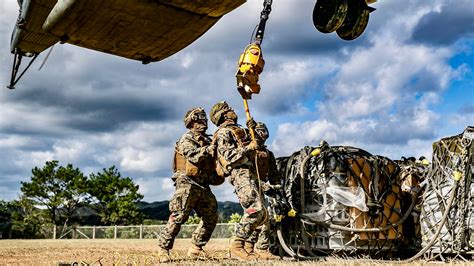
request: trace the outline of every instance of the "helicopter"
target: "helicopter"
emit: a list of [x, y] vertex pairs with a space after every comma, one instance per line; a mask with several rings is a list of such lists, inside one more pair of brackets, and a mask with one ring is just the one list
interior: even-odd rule
[[[17, 0], [19, 5], [19, 14], [11, 36], [10, 50], [14, 57], [9, 89], [14, 89], [16, 84], [40, 54], [49, 48], [47, 57], [56, 43], [66, 43], [134, 60], [140, 61], [145, 64], [162, 60], [183, 49], [196, 40], [212, 27], [220, 18], [242, 5], [247, 0], [210, 0], [206, 1], [174, 0]], [[377, 0], [317, 0], [313, 12], [313, 22], [317, 30], [324, 33], [336, 32], [339, 37], [345, 40], [353, 40], [361, 35], [368, 23], [369, 13], [376, 9], [367, 6]], [[20, 66], [24, 57], [30, 58], [28, 65], [20, 72]], [[264, 5], [271, 9], [272, 0], [264, 0]]]

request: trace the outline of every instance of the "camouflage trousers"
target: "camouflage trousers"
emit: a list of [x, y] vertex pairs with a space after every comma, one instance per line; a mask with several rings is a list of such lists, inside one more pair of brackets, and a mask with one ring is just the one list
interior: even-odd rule
[[268, 222], [267, 222], [262, 225], [258, 227], [257, 228], [246, 241], [252, 243], [256, 243], [255, 247], [258, 249], [262, 250], [266, 250], [269, 248], [270, 236], [270, 230]]
[[192, 243], [201, 247], [205, 245], [209, 240], [218, 220], [217, 209], [217, 202], [215, 197], [210, 188], [203, 189], [189, 183], [179, 178], [176, 181], [176, 190], [169, 204], [169, 207], [171, 214], [165, 227], [160, 232], [158, 236], [158, 245], [161, 247], [169, 250], [173, 247], [174, 241], [181, 228], [181, 225], [187, 221], [192, 210], [196, 212], [197, 216], [201, 218], [201, 221], [192, 235]]
[[249, 169], [243, 168], [232, 169], [230, 178], [230, 182], [234, 187], [240, 203], [244, 210], [244, 213], [240, 221], [236, 227], [236, 237], [244, 239], [248, 239], [257, 228], [259, 226], [266, 222], [268, 215], [264, 205], [263, 198], [258, 188], [257, 179], [254, 174]]

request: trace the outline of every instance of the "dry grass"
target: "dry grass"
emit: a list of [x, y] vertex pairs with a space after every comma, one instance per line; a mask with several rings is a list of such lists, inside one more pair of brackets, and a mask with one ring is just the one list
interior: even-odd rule
[[[125, 239], [115, 240], [98, 239], [94, 240], [0, 240], [0, 265], [56, 265], [63, 263], [70, 265], [74, 262], [92, 265], [158, 265], [157, 255], [156, 257], [157, 249], [156, 240], [144, 239], [146, 240], [123, 240]], [[199, 265], [213, 265], [217, 264], [224, 265], [240, 265], [244, 264], [251, 265], [306, 265], [315, 264], [315, 261], [297, 262], [286, 259], [280, 261], [244, 263], [233, 260], [227, 259], [227, 255], [228, 239], [212, 239], [205, 248], [210, 258], [204, 261], [200, 261]], [[171, 253], [174, 264], [179, 264], [183, 265], [196, 264], [196, 261], [187, 259], [185, 255], [190, 242], [190, 239], [177, 239], [174, 248]], [[389, 263], [377, 262], [353, 259], [347, 259], [345, 260], [332, 258], [320, 263], [326, 265], [368, 265], [372, 264], [383, 265], [389, 265]], [[413, 265], [418, 265], [427, 264], [423, 260], [410, 264]]]

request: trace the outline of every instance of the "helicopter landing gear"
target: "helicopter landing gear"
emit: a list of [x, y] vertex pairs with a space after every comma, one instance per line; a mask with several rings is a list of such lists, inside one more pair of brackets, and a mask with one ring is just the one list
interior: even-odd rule
[[361, 0], [349, 6], [348, 9], [347, 14], [343, 23], [336, 31], [337, 34], [341, 39], [349, 41], [358, 38], [364, 31], [367, 26], [369, 19], [369, 14], [375, 9], [368, 7], [365, 1]]
[[347, 0], [317, 0], [313, 12], [313, 23], [317, 30], [323, 33], [328, 33], [336, 31], [343, 23], [347, 13], [348, 5]]
[[342, 39], [347, 41], [356, 39], [363, 33], [368, 23], [370, 13], [376, 9], [368, 6], [365, 0], [317, 0], [313, 12], [313, 23], [317, 30], [323, 33], [328, 33], [336, 31], [337, 35]]

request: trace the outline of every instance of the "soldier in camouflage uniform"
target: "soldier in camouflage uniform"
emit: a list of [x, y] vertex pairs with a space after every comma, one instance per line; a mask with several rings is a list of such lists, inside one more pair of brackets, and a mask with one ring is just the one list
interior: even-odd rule
[[188, 220], [191, 211], [194, 210], [201, 219], [201, 221], [192, 235], [192, 246], [188, 252], [188, 256], [195, 258], [204, 255], [202, 247], [208, 242], [215, 227], [218, 219], [217, 212], [217, 201], [209, 186], [211, 184], [216, 184], [215, 165], [213, 154], [215, 148], [210, 144], [212, 140], [206, 135], [207, 125], [207, 121], [206, 114], [202, 108], [193, 108], [186, 113], [184, 120], [185, 125], [189, 130], [176, 142], [173, 169], [174, 173], [173, 178], [175, 182], [176, 190], [169, 204], [169, 208], [171, 213], [167, 224], [159, 234], [158, 239], [160, 262], [167, 262], [170, 260], [169, 255], [169, 250], [173, 247], [174, 239], [179, 232], [182, 224]]
[[[261, 186], [261, 190], [265, 193], [278, 193], [281, 188], [281, 176], [278, 171], [274, 154], [266, 148], [265, 142], [269, 136], [268, 130], [265, 124], [261, 122], [254, 123], [252, 119], [248, 124], [248, 125], [254, 128], [255, 136], [259, 144], [259, 148], [252, 152], [252, 157], [258, 156], [256, 162], [257, 166], [258, 176]], [[250, 253], [253, 252], [257, 254], [260, 259], [278, 259], [279, 257], [275, 256], [269, 252], [270, 224], [268, 219], [265, 223], [258, 227], [246, 241], [245, 246], [246, 251]]]
[[259, 225], [263, 224], [268, 215], [264, 205], [262, 196], [258, 188], [258, 181], [256, 175], [255, 169], [249, 156], [252, 150], [256, 150], [259, 144], [255, 141], [248, 142], [248, 136], [243, 128], [237, 125], [237, 114], [224, 102], [219, 102], [212, 107], [210, 115], [211, 120], [218, 128], [214, 135], [214, 142], [216, 146], [216, 159], [217, 169], [221, 168], [221, 175], [228, 176], [231, 184], [235, 187], [235, 191], [240, 203], [244, 210], [244, 214], [237, 225], [235, 238], [232, 241], [230, 249], [230, 256], [238, 259], [245, 260], [250, 260], [257, 259], [256, 255], [252, 253], [248, 253], [244, 248], [245, 241]]

